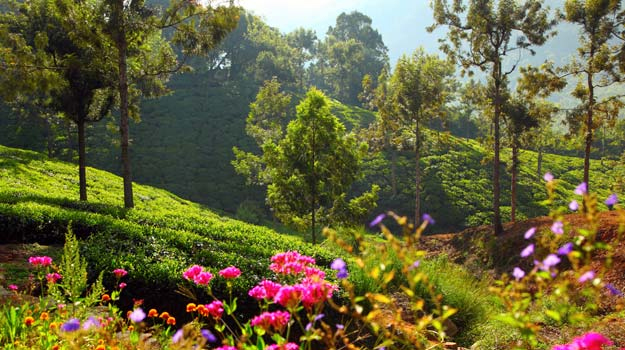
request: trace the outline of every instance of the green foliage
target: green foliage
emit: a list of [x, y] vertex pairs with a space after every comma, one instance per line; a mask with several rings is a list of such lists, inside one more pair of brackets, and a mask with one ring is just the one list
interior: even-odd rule
[[64, 292], [71, 301], [74, 302], [80, 297], [87, 287], [87, 262], [80, 255], [80, 251], [79, 244], [69, 225], [67, 234], [65, 236], [65, 241], [62, 258], [59, 266], [59, 270], [63, 277]]

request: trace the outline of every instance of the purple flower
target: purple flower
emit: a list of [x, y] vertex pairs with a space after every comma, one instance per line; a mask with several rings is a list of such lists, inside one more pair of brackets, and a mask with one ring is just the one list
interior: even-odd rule
[[605, 286], [612, 295], [619, 296], [623, 296], [624, 294], [612, 284], [611, 283], [607, 283]]
[[579, 283], [584, 283], [591, 280], [595, 278], [595, 272], [591, 270], [590, 270], [581, 275], [578, 280]]
[[91, 316], [85, 321], [82, 328], [84, 329], [82, 330], [88, 330], [93, 327], [100, 327], [100, 323], [95, 317]]
[[549, 172], [548, 172], [544, 174], [543, 178], [546, 182], [550, 182], [554, 180], [554, 176]]
[[319, 314], [314, 317], [314, 321], [317, 321], [321, 319], [326, 315], [322, 313], [321, 313]]
[[576, 200], [572, 200], [569, 204], [569, 206], [568, 206], [571, 211], [577, 211], [579, 209], [579, 205], [577, 201]]
[[340, 324], [336, 324], [336, 328], [339, 329], [344, 329], [344, 325]]
[[517, 281], [521, 279], [525, 276], [525, 272], [521, 269], [519, 267], [515, 267], [513, 271], [513, 275]]
[[523, 250], [520, 255], [521, 257], [525, 258], [533, 254], [534, 252], [535, 247], [534, 244], [530, 244], [524, 249]]
[[77, 318], [72, 318], [66, 322], [60, 327], [61, 331], [66, 332], [72, 332], [76, 331], [80, 329], [80, 322]]
[[416, 260], [410, 267], [409, 269], [412, 270], [418, 268], [420, 264], [420, 260]]
[[340, 258], [338, 258], [333, 261], [330, 268], [337, 271], [337, 278], [342, 279], [346, 278], [348, 277], [348, 273], [345, 261]]
[[568, 242], [558, 249], [557, 254], [562, 256], [567, 255], [573, 250], [573, 244], [570, 242]]
[[587, 183], [585, 182], [583, 182], [579, 185], [578, 185], [574, 191], [575, 194], [580, 195], [585, 195], [587, 192]]
[[372, 227], [373, 227], [381, 223], [382, 221], [386, 216], [387, 215], [383, 213], [376, 216], [376, 218], [372, 221], [370, 222], [369, 226]]
[[213, 343], [217, 341], [217, 339], [214, 334], [209, 331], [210, 330], [202, 329], [201, 332], [202, 336], [210, 343]]
[[604, 203], [610, 208], [611, 208], [618, 202], [618, 198], [616, 194], [617, 193], [612, 193], [605, 201]]
[[559, 235], [563, 234], [564, 233], [563, 226], [564, 226], [562, 222], [560, 221], [556, 221], [552, 224], [551, 229], [551, 230], [554, 234]]
[[524, 237], [526, 240], [529, 239], [534, 236], [534, 235], [536, 231], [536, 227], [533, 227], [531, 228], [525, 232]]
[[433, 225], [435, 224], [435, 220], [428, 214], [426, 213], [422, 215], [422, 220], [429, 223], [427, 224], [429, 225]]
[[181, 339], [182, 341], [183, 335], [183, 329], [179, 329], [179, 330], [175, 332], [175, 333], [172, 337], [172, 342], [174, 343], [178, 343]]
[[146, 316], [145, 312], [140, 308], [136, 308], [129, 316], [130, 320], [135, 323], [138, 323], [142, 321]]
[[542, 266], [541, 269], [545, 271], [555, 266], [561, 262], [561, 260], [557, 255], [553, 254], [549, 254], [542, 262]]

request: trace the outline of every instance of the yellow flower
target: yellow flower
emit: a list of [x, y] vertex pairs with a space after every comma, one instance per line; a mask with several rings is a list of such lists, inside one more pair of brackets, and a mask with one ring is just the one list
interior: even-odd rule
[[33, 317], [29, 316], [25, 318], [24, 322], [26, 326], [31, 326], [35, 321]]
[[196, 311], [196, 306], [197, 308], [196, 304], [192, 303], [188, 303], [190, 304], [187, 304], [186, 309], [187, 312], [192, 312]]
[[47, 321], [49, 318], [49, 314], [46, 312], [42, 312], [40, 316], [40, 320], [45, 321]]

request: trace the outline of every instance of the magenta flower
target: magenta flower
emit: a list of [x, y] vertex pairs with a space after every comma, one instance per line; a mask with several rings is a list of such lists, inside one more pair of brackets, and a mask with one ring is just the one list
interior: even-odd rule
[[30, 256], [28, 260], [30, 264], [36, 267], [41, 266], [41, 267], [45, 267], [50, 266], [52, 262], [52, 258], [48, 256]]
[[287, 251], [289, 252], [280, 253], [275, 255], [271, 258], [272, 264], [271, 262], [270, 268], [273, 272], [286, 275], [291, 274], [296, 275], [304, 271], [306, 266], [315, 264], [315, 259], [311, 257], [303, 255], [296, 251]]
[[530, 244], [524, 249], [523, 250], [520, 255], [521, 257], [525, 258], [533, 254], [535, 249], [535, 247], [533, 243], [531, 244]]
[[302, 296], [302, 292], [301, 288], [289, 285], [285, 285], [280, 288], [274, 297], [273, 301], [287, 308], [296, 306], [300, 301]]
[[197, 275], [203, 271], [203, 269], [201, 266], [197, 265], [194, 265], [190, 267], [183, 273], [183, 277], [188, 280], [193, 280]]
[[605, 201], [604, 203], [611, 209], [618, 201], [618, 198], [616, 193], [612, 193]]
[[591, 270], [590, 270], [581, 275], [578, 280], [579, 283], [584, 283], [588, 281], [593, 280], [595, 277], [595, 272]]
[[554, 176], [549, 172], [548, 172], [544, 174], [543, 178], [546, 182], [550, 182], [554, 180]]
[[208, 304], [204, 305], [208, 311], [210, 315], [217, 319], [221, 318], [222, 315], [224, 311], [223, 307], [223, 303], [220, 301], [216, 300]]
[[594, 332], [590, 332], [578, 337], [574, 338], [572, 342], [568, 344], [562, 345], [557, 345], [552, 348], [552, 350], [602, 350], [602, 345], [614, 345], [609, 339], [602, 335], [598, 333]]
[[525, 272], [521, 269], [519, 267], [515, 267], [513, 270], [513, 275], [518, 282], [521, 279], [525, 276]]
[[526, 240], [531, 238], [532, 237], [533, 237], [536, 232], [536, 227], [532, 227], [526, 231], [524, 235], [524, 237]]
[[126, 276], [128, 272], [126, 270], [122, 269], [116, 269], [112, 271], [118, 280], [120, 278]]
[[260, 315], [255, 317], [251, 320], [251, 326], [261, 328], [267, 331], [272, 328], [278, 332], [282, 330], [288, 323], [290, 319], [290, 313], [285, 311], [276, 311], [274, 312], [264, 312]]
[[219, 271], [219, 275], [227, 279], [231, 279], [239, 277], [241, 274], [241, 270], [234, 266], [231, 266]]
[[381, 223], [386, 216], [387, 215], [383, 213], [376, 216], [376, 218], [370, 222], [369, 226], [372, 227], [373, 227]]
[[575, 194], [580, 195], [585, 195], [587, 192], [587, 186], [586, 182], [583, 182], [579, 185], [578, 185], [574, 191]]
[[119, 284], [119, 289], [124, 289], [127, 285], [127, 284], [123, 282]]
[[266, 350], [299, 350], [300, 348], [298, 344], [290, 342], [282, 345], [275, 344], [269, 345], [269, 346], [264, 349]]
[[552, 224], [551, 229], [551, 230], [554, 234], [559, 235], [563, 234], [564, 232], [563, 226], [564, 228], [564, 226], [562, 222], [560, 221], [556, 221]]
[[577, 211], [579, 208], [579, 204], [576, 200], [572, 200], [569, 204], [569, 206], [568, 206], [571, 211]]
[[206, 286], [209, 284], [213, 277], [212, 273], [211, 273], [207, 271], [203, 271], [196, 275], [193, 279], [194, 283], [198, 285]]
[[226, 345], [222, 345], [224, 346], [221, 346], [217, 348], [214, 349], [216, 350], [237, 350], [237, 348], [233, 346]]
[[55, 273], [49, 273], [46, 275], [46, 279], [50, 285], [55, 283], [63, 277], [58, 273], [54, 272]]
[[17, 291], [19, 289], [17, 285], [13, 284], [12, 284], [8, 286], [8, 289], [12, 291]]

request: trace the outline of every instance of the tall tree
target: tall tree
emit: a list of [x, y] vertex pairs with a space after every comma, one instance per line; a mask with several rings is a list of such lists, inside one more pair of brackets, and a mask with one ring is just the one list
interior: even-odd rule
[[420, 164], [423, 130], [430, 120], [441, 117], [443, 108], [450, 96], [448, 89], [449, 81], [454, 71], [452, 63], [442, 60], [436, 55], [426, 54], [421, 47], [415, 51], [411, 57], [404, 56], [400, 58], [396, 65], [394, 73], [391, 79], [392, 91], [392, 98], [401, 127], [412, 131], [414, 139], [415, 167], [416, 172], [415, 183], [415, 227], [419, 225], [421, 208], [420, 204], [421, 170]]
[[384, 67], [388, 65], [388, 51], [378, 31], [372, 28], [372, 22], [371, 18], [359, 12], [355, 11], [350, 13], [343, 13], [337, 17], [336, 25], [328, 29], [325, 40], [319, 46], [317, 53], [317, 62], [312, 66], [313, 72], [313, 83], [331, 92], [332, 96], [346, 103], [357, 104], [363, 78], [367, 74], [375, 81]]
[[[344, 223], [351, 224], [363, 219], [376, 204], [378, 187], [374, 186], [370, 192], [348, 200], [347, 196], [352, 184], [360, 176], [359, 167], [362, 157], [366, 152], [366, 145], [358, 143], [354, 135], [346, 134], [345, 128], [335, 116], [331, 114], [327, 97], [314, 88], [308, 91], [304, 100], [297, 106], [296, 118], [288, 123], [284, 137], [277, 139], [274, 132], [269, 133], [265, 132], [257, 133], [258, 129], [254, 127], [246, 128], [251, 135], [266, 135], [255, 139], [262, 142], [261, 155], [255, 155], [235, 150], [238, 159], [233, 163], [238, 172], [267, 184], [267, 201], [277, 218], [284, 223], [301, 230], [310, 229], [313, 244], [317, 242], [316, 232], [318, 224]], [[247, 122], [266, 130], [275, 130], [272, 122], [262, 125], [261, 120], [281, 120], [285, 106], [288, 102], [287, 98], [275, 89], [276, 83], [268, 83], [261, 90]], [[253, 165], [251, 170], [249, 164]]]
[[500, 142], [501, 134], [500, 127], [502, 108], [505, 102], [502, 97], [506, 77], [516, 69], [518, 61], [506, 67], [503, 59], [515, 51], [527, 50], [532, 53], [531, 45], [543, 45], [549, 36], [548, 32], [555, 22], [549, 19], [548, 9], [542, 9], [542, 1], [536, 0], [517, 1], [513, 0], [469, 0], [466, 6], [463, 1], [433, 0], [431, 4], [434, 11], [434, 25], [427, 29], [431, 31], [440, 26], [448, 26], [447, 41], [441, 41], [441, 49], [453, 60], [459, 63], [465, 72], [472, 73], [472, 69], [476, 68], [488, 73], [492, 80], [494, 89], [491, 104], [493, 111], [493, 184], [493, 222], [495, 234], [499, 236], [503, 231], [500, 212]]
[[94, 2], [79, 3], [69, 0], [61, 0], [54, 2], [41, 0], [24, 3], [13, 2], [15, 11], [4, 12], [0, 18], [0, 25], [3, 29], [0, 38], [3, 49], [2, 61], [7, 63], [7, 78], [2, 80], [2, 90], [4, 98], [13, 101], [28, 95], [40, 94], [36, 100], [45, 103], [45, 108], [61, 113], [78, 126], [79, 184], [80, 200], [87, 201], [86, 170], [86, 123], [99, 120], [111, 111], [114, 100], [107, 72], [112, 69], [109, 63], [109, 47], [97, 28], [91, 28], [90, 23], [96, 20]]
[[[216, 46], [236, 25], [240, 10], [232, 5], [232, 1], [227, 5], [213, 7], [211, 0], [207, 3], [197, 1], [177, 0], [169, 0], [169, 7], [164, 10], [147, 4], [145, 0], [102, 0], [100, 22], [114, 46], [117, 66], [115, 78], [119, 95], [122, 174], [124, 185], [124, 206], [131, 209], [134, 205], [129, 147], [129, 117], [138, 117], [138, 105], [140, 96], [153, 97], [162, 95], [168, 92], [165, 85], [170, 75], [189, 67], [184, 64], [187, 56], [205, 54]], [[177, 46], [183, 57], [179, 62], [171, 46]], [[164, 37], [164, 30], [174, 31], [168, 37]]]

